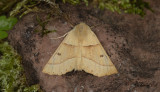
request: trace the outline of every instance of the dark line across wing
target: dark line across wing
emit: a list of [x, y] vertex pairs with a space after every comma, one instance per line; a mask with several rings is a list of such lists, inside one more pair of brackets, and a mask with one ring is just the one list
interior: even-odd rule
[[49, 64], [55, 65], [60, 64], [66, 62], [71, 59], [76, 58], [78, 57], [72, 57], [70, 58], [69, 58], [63, 61], [64, 62], [56, 63], [46, 63]]
[[114, 66], [112, 65], [102, 65], [98, 63], [92, 59], [91, 59], [84, 57], [83, 58], [90, 60], [95, 63], [102, 66]]
[[[74, 58], [78, 58], [77, 57], [74, 57], [64, 60], [64, 62], [56, 63], [48, 63], [50, 66], [50, 64], [53, 65], [61, 64], [68, 61], [69, 60]], [[82, 57], [89, 60], [99, 65], [104, 66], [114, 66], [112, 65], [102, 65], [91, 59], [84, 57]], [[76, 61], [75, 60], [75, 62], [76, 62]]]

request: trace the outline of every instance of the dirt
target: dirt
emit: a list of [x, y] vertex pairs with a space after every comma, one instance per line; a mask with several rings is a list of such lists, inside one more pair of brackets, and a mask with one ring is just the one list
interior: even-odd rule
[[[47, 18], [48, 14], [46, 13], [31, 13], [24, 16], [16, 25], [14, 29], [10, 31], [8, 40], [9, 40], [11, 45], [15, 48], [22, 57], [22, 62], [27, 78], [29, 85], [35, 84], [39, 83], [42, 89], [46, 92], [160, 92], [160, 43], [160, 16], [159, 5], [160, 1], [155, 0], [150, 3], [155, 12], [153, 13], [147, 10], [147, 15], [143, 18], [137, 15], [129, 14], [121, 14], [113, 13], [107, 10], [103, 11], [98, 9], [94, 9], [92, 6], [86, 7], [82, 4], [82, 5], [73, 6], [68, 4], [60, 4], [60, 8], [67, 17], [68, 18], [52, 16], [47, 24], [45, 28], [49, 30], [58, 30], [43, 36], [41, 32], [37, 32], [34, 30], [40, 30], [42, 29], [39, 23], [36, 19], [38, 15], [44, 22]], [[42, 73], [42, 69], [61, 42], [64, 38], [56, 39], [52, 39], [63, 35], [69, 31], [73, 28], [71, 25], [75, 26], [81, 22], [84, 22], [90, 26], [95, 33], [113, 62], [116, 67], [118, 71], [118, 74], [110, 75], [111, 76], [98, 77], [94, 76], [83, 71], [73, 71], [61, 76], [53, 76], [46, 74]]]

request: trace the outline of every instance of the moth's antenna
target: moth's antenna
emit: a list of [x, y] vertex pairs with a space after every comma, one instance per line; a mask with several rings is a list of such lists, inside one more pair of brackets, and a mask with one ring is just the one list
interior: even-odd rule
[[68, 32], [63, 35], [55, 38], [49, 38], [52, 39], [59, 39], [65, 37], [68, 33]]
[[72, 23], [70, 21], [69, 23], [72, 28], [74, 27]]
[[[65, 37], [68, 33], [68, 32], [63, 35], [55, 38], [49, 38], [52, 39], [59, 39]], [[73, 29], [74, 25], [73, 27], [72, 23], [69, 22], [70, 25]]]

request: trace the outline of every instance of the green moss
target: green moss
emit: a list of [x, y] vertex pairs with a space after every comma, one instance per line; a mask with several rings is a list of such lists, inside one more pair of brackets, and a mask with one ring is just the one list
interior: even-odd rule
[[74, 5], [79, 4], [82, 2], [84, 2], [88, 7], [88, 0], [62, 0], [64, 4], [65, 3], [67, 2], [72, 4]]
[[1, 42], [0, 45], [0, 92], [37, 92], [39, 90], [39, 86], [38, 85], [34, 85], [30, 87], [26, 85], [26, 79], [24, 74], [23, 69], [21, 65], [21, 59], [20, 57], [14, 50], [7, 42]]
[[122, 12], [126, 13], [137, 14], [141, 16], [144, 16], [146, 14], [145, 9], [148, 10], [146, 9], [153, 11], [149, 5], [149, 3], [142, 0], [61, 0], [65, 3], [67, 2], [74, 5], [76, 5], [82, 3], [82, 2], [86, 4], [87, 5], [93, 3], [91, 4], [95, 4], [95, 6], [97, 6], [101, 9], [107, 9], [113, 11], [111, 12], [116, 12], [120, 13]]
[[13, 17], [6, 18], [6, 16], [0, 16], [0, 40], [6, 38], [8, 35], [9, 34], [5, 31], [11, 30], [16, 23], [17, 23], [17, 19]]
[[[144, 16], [146, 14], [145, 10], [149, 10], [153, 12], [153, 11], [150, 6], [149, 3], [143, 0], [60, 0], [64, 3], [69, 3], [75, 5], [83, 3], [87, 5], [85, 6], [88, 6], [88, 4], [93, 4], [101, 9], [106, 9], [111, 10], [111, 11], [120, 13], [122, 12], [132, 14], [137, 14], [141, 16]], [[0, 14], [2, 14], [8, 11], [12, 11], [10, 12], [10, 16], [21, 15], [18, 17], [22, 17], [24, 15], [29, 13], [30, 12], [35, 12], [42, 11], [36, 6], [38, 6], [43, 3], [45, 3], [49, 5], [54, 7], [54, 8], [58, 9], [58, 4], [55, 3], [55, 1], [60, 1], [58, 0], [3, 0], [1, 1], [0, 2]], [[14, 5], [16, 6], [13, 6]]]
[[0, 15], [5, 13], [9, 12], [16, 3], [20, 1], [21, 0], [0, 0]]
[[10, 16], [14, 16], [20, 14], [19, 18], [20, 16], [20, 18], [25, 15], [31, 12], [35, 12], [39, 11], [37, 7], [36, 6], [38, 3], [39, 5], [39, 2], [35, 0], [20, 0], [13, 9], [10, 13]]
[[55, 32], [57, 31], [55, 30], [48, 30], [47, 31], [46, 26], [50, 18], [50, 16], [48, 16], [48, 19], [47, 17], [45, 21], [43, 20], [37, 15], [36, 19], [39, 25], [41, 26], [41, 30], [37, 30], [36, 28], [35, 32], [40, 32], [42, 37], [48, 34], [48, 33]]

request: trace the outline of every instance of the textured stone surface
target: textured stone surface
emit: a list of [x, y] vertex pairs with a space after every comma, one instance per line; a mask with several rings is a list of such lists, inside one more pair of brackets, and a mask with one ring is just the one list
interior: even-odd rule
[[[158, 0], [151, 2], [151, 7], [155, 10], [155, 14], [148, 11], [146, 16], [142, 19], [140, 16], [134, 15], [121, 14], [121, 15], [107, 11], [102, 11], [82, 6], [60, 5], [60, 7], [66, 15], [70, 16], [67, 21], [62, 18], [56, 18], [54, 17], [50, 18], [45, 28], [49, 30], [57, 30], [42, 37], [41, 32], [37, 32], [34, 30], [40, 30], [41, 28], [36, 19], [37, 14], [43, 20], [47, 19], [47, 14], [41, 13], [32, 13], [25, 16], [18, 22], [13, 30], [9, 34], [9, 38], [10, 43], [18, 52], [22, 57], [22, 63], [24, 67], [27, 77], [29, 84], [34, 84], [39, 83], [44, 91], [49, 92], [159, 92], [160, 88], [160, 57], [160, 12], [159, 10], [160, 6], [156, 4], [159, 2]], [[52, 76], [42, 73], [42, 69], [61, 42], [64, 38], [56, 39], [52, 39], [63, 35], [72, 29], [71, 24], [74, 25], [81, 23], [79, 22], [84, 22], [90, 26], [97, 36], [116, 67], [120, 73], [109, 76], [101, 77], [99, 78], [87, 73], [83, 71], [73, 71], [61, 76]]]

